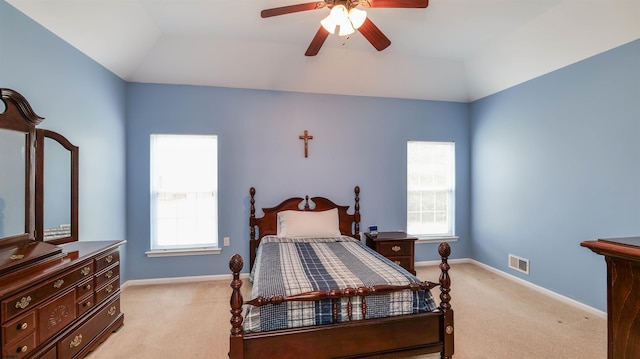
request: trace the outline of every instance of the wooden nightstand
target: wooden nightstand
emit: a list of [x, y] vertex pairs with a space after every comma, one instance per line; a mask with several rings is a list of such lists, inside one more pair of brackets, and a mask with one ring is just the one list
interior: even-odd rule
[[377, 235], [372, 235], [368, 232], [365, 233], [367, 246], [371, 248], [401, 266], [414, 275], [416, 274], [414, 266], [414, 245], [417, 238], [408, 236], [406, 232], [378, 232]]

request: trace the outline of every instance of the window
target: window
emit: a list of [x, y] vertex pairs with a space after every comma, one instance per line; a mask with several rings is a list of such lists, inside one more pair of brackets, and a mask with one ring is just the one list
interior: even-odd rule
[[455, 162], [455, 142], [438, 142], [408, 141], [407, 146], [407, 232], [420, 237], [454, 237]]
[[161, 251], [214, 248], [218, 247], [217, 152], [217, 135], [185, 135], [151, 134], [151, 251]]

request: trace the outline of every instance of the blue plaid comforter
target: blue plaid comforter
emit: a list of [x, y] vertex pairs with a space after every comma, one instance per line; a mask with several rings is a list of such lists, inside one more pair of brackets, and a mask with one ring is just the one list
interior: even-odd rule
[[[281, 238], [266, 236], [261, 240], [251, 277], [253, 284], [251, 299], [261, 296], [288, 295], [317, 290], [353, 288], [385, 284], [394, 285], [403, 285], [412, 282], [421, 282], [418, 278], [351, 237], [301, 239]], [[248, 305], [247, 311], [243, 325], [246, 332], [254, 332], [332, 323], [332, 312], [331, 299], [315, 302], [293, 302], [255, 307]], [[405, 291], [367, 297], [367, 319], [431, 311], [437, 308], [430, 291]], [[353, 320], [362, 319], [361, 297], [352, 297]], [[338, 321], [347, 321], [347, 299], [340, 299]]]

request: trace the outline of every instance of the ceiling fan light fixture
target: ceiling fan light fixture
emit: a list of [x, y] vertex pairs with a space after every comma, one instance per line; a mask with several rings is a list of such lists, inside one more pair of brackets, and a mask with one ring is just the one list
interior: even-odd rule
[[324, 28], [327, 31], [332, 34], [336, 33], [335, 32], [336, 26], [338, 26], [337, 22], [336, 24], [335, 22], [331, 16], [332, 15], [328, 15], [325, 19], [321, 20], [321, 24]]
[[353, 27], [349, 21], [339, 25], [339, 36], [347, 36], [353, 34], [355, 31], [354, 27]]
[[336, 5], [331, 9], [330, 14], [330, 15], [333, 19], [335, 23], [341, 25], [349, 20], [349, 14], [345, 6], [343, 5]]
[[359, 28], [364, 22], [366, 18], [366, 11], [353, 8], [347, 11], [347, 8], [343, 5], [336, 5], [331, 10], [329, 15], [321, 21], [321, 25], [331, 34], [335, 34], [336, 30], [336, 27], [339, 27], [338, 34], [340, 36], [347, 36], [353, 34], [357, 28]]
[[358, 8], [353, 8], [349, 10], [349, 12], [348, 17], [354, 29], [358, 29], [363, 24], [366, 19], [367, 15], [366, 11], [357, 9]]

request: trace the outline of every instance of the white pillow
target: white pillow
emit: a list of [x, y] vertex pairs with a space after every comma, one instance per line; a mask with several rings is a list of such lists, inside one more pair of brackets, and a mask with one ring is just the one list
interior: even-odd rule
[[335, 208], [330, 210], [315, 212], [290, 210], [279, 212], [277, 216], [279, 225], [277, 237], [307, 237], [311, 238], [334, 237], [340, 236], [338, 210]]

